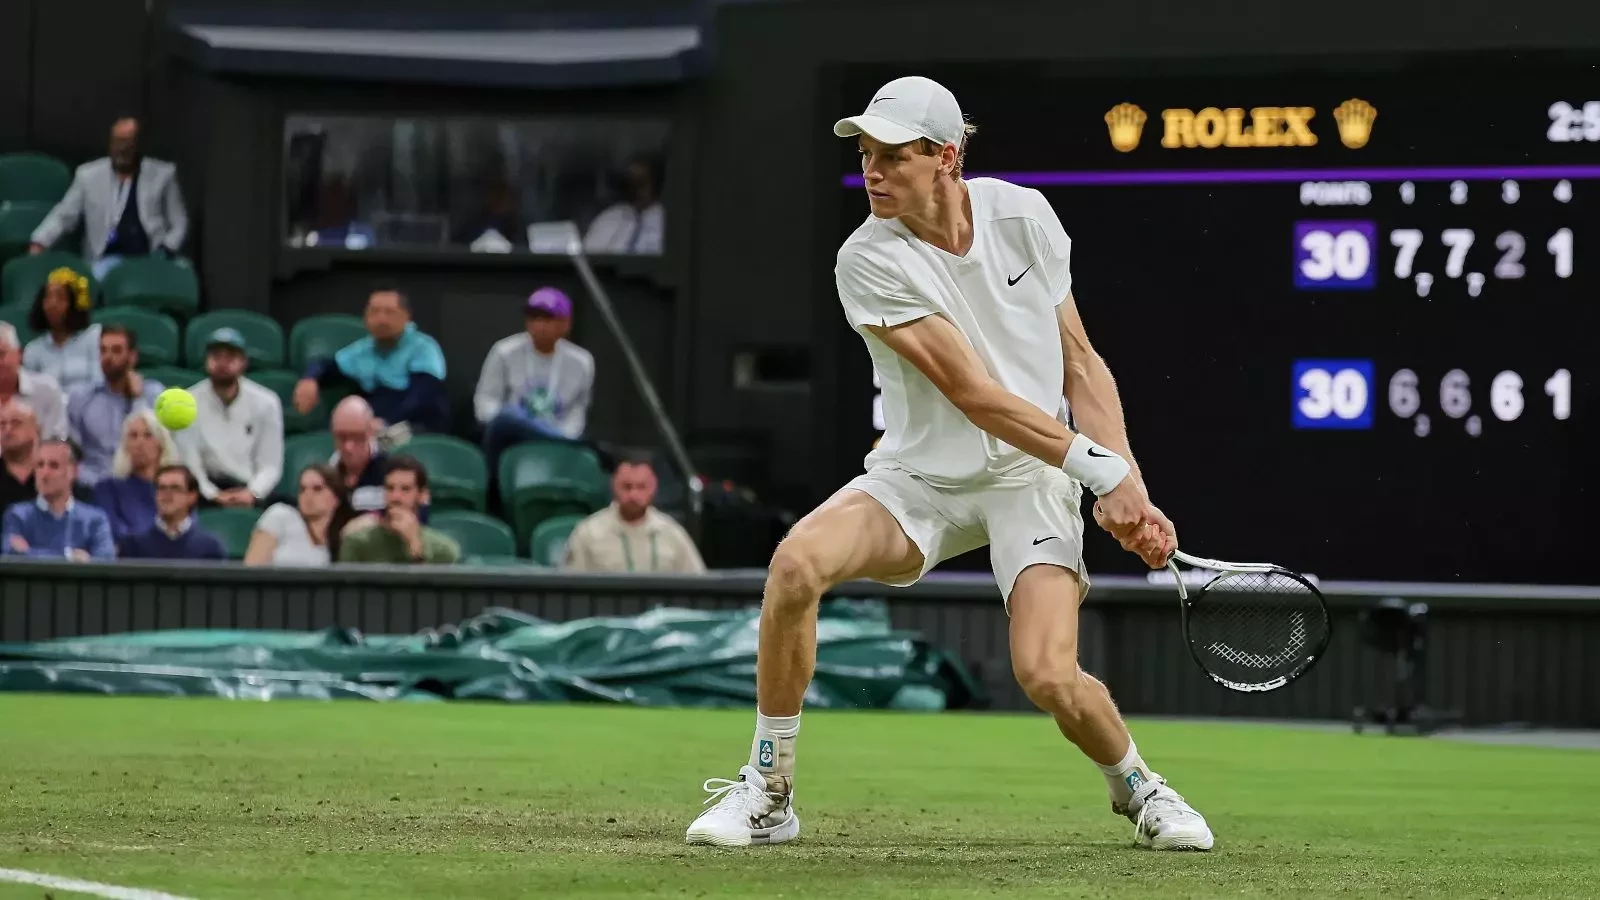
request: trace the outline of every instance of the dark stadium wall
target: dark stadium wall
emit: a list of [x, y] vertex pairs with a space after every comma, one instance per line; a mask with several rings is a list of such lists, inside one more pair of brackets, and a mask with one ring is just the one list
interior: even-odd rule
[[[1065, 4], [1040, 0], [997, 0], [975, 9], [952, 0], [853, 2], [849, 0], [773, 0], [719, 6], [712, 34], [715, 71], [705, 88], [693, 254], [696, 331], [701, 337], [691, 378], [695, 426], [708, 429], [743, 422], [773, 434], [773, 478], [806, 486], [814, 499], [834, 489], [831, 472], [808, 461], [836, 459], [829, 420], [837, 393], [835, 353], [864, 353], [859, 344], [837, 347], [831, 267], [838, 240], [831, 215], [818, 216], [822, 192], [837, 189], [828, 128], [835, 119], [858, 108], [822, 108], [821, 79], [828, 63], [903, 62], [909, 67], [937, 61], [1264, 57], [1434, 49], [1457, 50], [1506, 46], [1555, 49], [1600, 47], [1600, 5], [1533, 0], [1509, 8], [1496, 0], [1465, 0], [1451, 4], [1398, 4], [1384, 0], [1345, 0], [1335, 6], [1259, 0], [1189, 2], [1146, 0]], [[802, 336], [812, 351], [811, 416], [796, 416], [792, 404], [773, 404], [761, 393], [736, 389], [728, 377], [731, 355], [741, 346], [758, 343], [799, 344]]]
[[[149, 107], [150, 24], [145, 3], [134, 0], [8, 0], [0, 5], [0, 152], [32, 149], [56, 155], [74, 165], [105, 153], [110, 122], [121, 111], [147, 112]], [[170, 150], [157, 138], [148, 145], [153, 154]]]

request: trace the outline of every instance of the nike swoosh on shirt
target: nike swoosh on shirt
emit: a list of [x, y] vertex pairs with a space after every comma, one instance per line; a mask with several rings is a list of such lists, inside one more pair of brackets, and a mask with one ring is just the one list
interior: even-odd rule
[[1033, 264], [1031, 264], [1021, 273], [1014, 278], [1007, 277], [1007, 281], [1008, 287], [1014, 286], [1033, 268]]

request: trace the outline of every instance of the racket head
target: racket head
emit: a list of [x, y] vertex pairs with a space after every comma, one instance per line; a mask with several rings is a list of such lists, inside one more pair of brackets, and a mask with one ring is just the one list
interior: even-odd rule
[[1222, 572], [1182, 602], [1184, 640], [1196, 665], [1219, 686], [1241, 693], [1263, 693], [1283, 688], [1309, 671], [1321, 658], [1331, 640], [1332, 624], [1326, 603], [1316, 586], [1299, 573], [1274, 566]]

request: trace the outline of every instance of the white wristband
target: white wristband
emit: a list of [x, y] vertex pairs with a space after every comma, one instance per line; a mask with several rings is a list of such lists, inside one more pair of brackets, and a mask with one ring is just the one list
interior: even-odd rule
[[1070, 444], [1062, 467], [1068, 475], [1080, 481], [1097, 496], [1103, 496], [1117, 487], [1130, 474], [1131, 465], [1118, 454], [1108, 450], [1082, 434], [1077, 434]]

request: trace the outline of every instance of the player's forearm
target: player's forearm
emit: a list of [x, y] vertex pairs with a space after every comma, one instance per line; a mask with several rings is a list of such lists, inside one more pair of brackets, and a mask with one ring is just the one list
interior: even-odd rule
[[994, 437], [1055, 467], [1063, 466], [1074, 433], [1052, 416], [993, 382], [975, 387], [955, 404], [975, 426]]
[[1134, 478], [1143, 486], [1142, 474], [1131, 452], [1120, 396], [1114, 379], [1103, 359], [1097, 353], [1088, 353], [1081, 365], [1069, 367], [1065, 385], [1065, 394], [1070, 406], [1074, 423], [1084, 435], [1120, 455], [1129, 462]]

